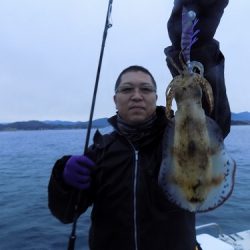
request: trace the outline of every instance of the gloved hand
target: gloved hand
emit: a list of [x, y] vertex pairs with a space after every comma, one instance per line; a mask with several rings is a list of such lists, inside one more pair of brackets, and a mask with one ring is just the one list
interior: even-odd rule
[[89, 188], [91, 183], [91, 172], [95, 164], [92, 160], [91, 160], [86, 156], [83, 155], [79, 156], [71, 156], [67, 162], [66, 163], [63, 173], [63, 178], [66, 184], [67, 184], [77, 189], [81, 190], [85, 190]]
[[203, 44], [212, 40], [224, 11], [224, 8], [228, 5], [229, 0], [175, 0], [173, 9], [170, 17], [167, 24], [169, 37], [172, 43], [172, 45], [178, 49], [180, 49], [182, 28], [182, 7], [185, 6], [188, 10], [192, 10], [196, 12], [196, 16], [199, 20], [195, 28], [196, 29], [200, 30], [198, 37], [198, 41], [194, 45], [194, 47], [202, 46]]

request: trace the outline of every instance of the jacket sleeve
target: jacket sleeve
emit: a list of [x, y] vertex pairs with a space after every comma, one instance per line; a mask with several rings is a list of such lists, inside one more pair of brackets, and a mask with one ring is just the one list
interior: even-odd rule
[[[89, 205], [91, 205], [91, 191], [80, 191], [68, 185], [63, 181], [62, 176], [63, 171], [66, 163], [70, 156], [65, 156], [58, 160], [57, 160], [53, 168], [48, 187], [48, 206], [52, 214], [63, 223], [69, 223], [73, 222], [75, 215], [80, 216], [84, 212], [85, 212]], [[75, 211], [75, 207], [79, 199], [80, 201], [77, 212]]]
[[[213, 89], [214, 103], [214, 109], [210, 117], [215, 120], [221, 129], [224, 139], [230, 131], [231, 117], [231, 113], [227, 96], [224, 75], [224, 64], [225, 60], [223, 55], [219, 48], [219, 44], [216, 40], [212, 40], [212, 41], [206, 44], [201, 47], [195, 48], [191, 50], [191, 56], [192, 60], [198, 61], [202, 63], [204, 67], [204, 76], [208, 81]], [[174, 78], [178, 73], [171, 63], [169, 58], [172, 58], [180, 68], [179, 61], [179, 55], [180, 51], [173, 46], [170, 46], [165, 49], [165, 53], [167, 57], [167, 64], [171, 73]], [[206, 115], [208, 115], [208, 104], [204, 97], [202, 101]]]
[[[97, 130], [93, 138], [94, 143], [90, 146], [85, 154], [87, 156], [96, 163], [96, 167], [92, 172], [92, 178], [91, 185], [89, 189], [84, 191], [80, 191], [66, 184], [63, 180], [62, 176], [65, 165], [70, 156], [65, 156], [58, 160], [56, 162], [53, 168], [48, 187], [48, 206], [52, 214], [63, 223], [70, 223], [74, 221], [75, 216], [79, 216], [86, 211], [88, 207], [94, 203], [96, 191], [99, 184], [98, 174], [99, 164], [101, 160], [105, 150], [113, 141], [114, 141], [115, 137], [108, 134], [102, 136], [100, 132]], [[77, 213], [75, 208], [77, 204], [78, 206]]]
[[[219, 47], [219, 42], [214, 39], [213, 37], [219, 24], [225, 8], [228, 4], [229, 0], [187, 0], [174, 0], [174, 6], [167, 25], [169, 37], [173, 45], [168, 47], [164, 51], [167, 57], [167, 64], [173, 77], [178, 74], [171, 64], [169, 58], [172, 58], [181, 70], [181, 67], [179, 61], [179, 56], [181, 48], [182, 18], [182, 7], [184, 6], [189, 9], [195, 10], [198, 20], [199, 20], [195, 28], [200, 31], [198, 34], [198, 39], [191, 49], [191, 61], [198, 61], [202, 63], [204, 67], [204, 76], [209, 82], [212, 88], [214, 97], [214, 109], [210, 117], [215, 120], [221, 129], [224, 139], [230, 131], [231, 113], [227, 96], [226, 91], [224, 75], [224, 65], [225, 59]], [[202, 101], [206, 115], [208, 115], [208, 104], [204, 97]]]
[[180, 40], [181, 42], [182, 26], [182, 7], [185, 6], [188, 10], [192, 10], [196, 12], [198, 21], [199, 22], [195, 25], [195, 29], [199, 30], [198, 36], [198, 40], [193, 46], [205, 44], [209, 41], [210, 42], [213, 38], [224, 12], [224, 10], [227, 6], [230, 0], [174, 0], [174, 5], [169, 19], [167, 25], [169, 37], [171, 41], [172, 45], [180, 49], [181, 45]]

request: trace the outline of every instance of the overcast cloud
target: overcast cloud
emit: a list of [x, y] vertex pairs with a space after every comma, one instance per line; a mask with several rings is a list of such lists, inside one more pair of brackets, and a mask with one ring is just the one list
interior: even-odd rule
[[[93, 0], [89, 1], [79, 0], [9, 0], [0, 2], [0, 115], [0, 122], [7, 122], [36, 119], [41, 120], [88, 120], [100, 49], [108, 3], [108, 0]], [[158, 104], [165, 105], [165, 90], [171, 78], [165, 63], [164, 48], [170, 44], [167, 33], [166, 24], [171, 11], [173, 1], [165, 0], [152, 1], [146, 0], [113, 0], [112, 19], [113, 27], [109, 30], [105, 49], [94, 118], [106, 117], [114, 114], [115, 108], [113, 103], [114, 83], [118, 74], [123, 68], [133, 64], [138, 64], [147, 67], [154, 75], [158, 84]], [[231, 0], [225, 11], [223, 18], [217, 31], [215, 38], [220, 41], [221, 49], [226, 58], [226, 70], [225, 75], [228, 95], [232, 112], [250, 111], [250, 85], [249, 81], [250, 43], [248, 22], [249, 24], [250, 2], [246, 0]]]

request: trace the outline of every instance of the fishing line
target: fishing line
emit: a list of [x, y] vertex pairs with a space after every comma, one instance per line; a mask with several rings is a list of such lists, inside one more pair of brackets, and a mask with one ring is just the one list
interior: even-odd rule
[[[108, 29], [112, 27], [111, 21], [110, 20], [113, 0], [109, 0], [108, 8], [106, 18], [102, 42], [97, 71], [95, 84], [92, 99], [92, 103], [90, 111], [89, 121], [88, 124], [86, 137], [84, 149], [84, 154], [86, 153], [88, 148], [90, 136], [92, 125], [94, 111], [95, 105], [98, 86], [99, 81], [102, 62], [104, 51], [106, 39], [107, 37]], [[78, 209], [82, 194], [81, 191], [78, 193], [78, 197], [77, 202], [75, 206], [75, 211], [71, 234], [69, 238], [68, 246], [68, 250], [73, 250], [75, 249], [76, 231], [77, 222], [79, 214], [78, 213]]]

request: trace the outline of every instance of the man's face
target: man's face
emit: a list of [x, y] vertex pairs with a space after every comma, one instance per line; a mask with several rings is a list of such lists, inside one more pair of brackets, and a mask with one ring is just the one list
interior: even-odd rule
[[151, 78], [149, 75], [141, 71], [133, 71], [122, 74], [121, 81], [114, 97], [114, 101], [119, 114], [123, 120], [130, 124], [137, 124], [142, 123], [151, 116], [155, 112], [156, 108], [156, 103], [157, 97], [155, 87]]

